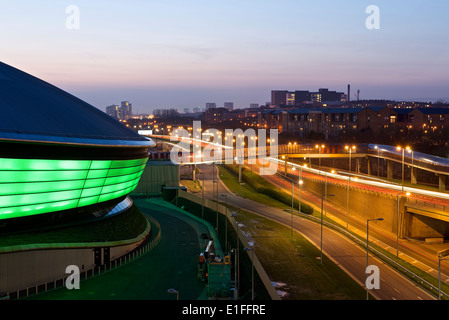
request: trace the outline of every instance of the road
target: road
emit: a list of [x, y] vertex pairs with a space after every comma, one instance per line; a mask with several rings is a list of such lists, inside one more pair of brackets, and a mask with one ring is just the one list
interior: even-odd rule
[[[403, 239], [398, 240], [396, 234], [389, 233], [382, 229], [373, 228], [372, 236], [379, 240], [379, 245], [395, 254], [398, 246], [399, 250], [399, 257], [409, 262], [424, 271], [438, 278], [438, 265], [437, 252], [447, 248], [447, 244], [424, 244]], [[366, 220], [361, 220], [350, 213], [348, 215], [345, 208], [338, 207], [328, 202], [325, 205], [325, 212], [329, 212], [333, 216], [343, 222], [343, 226], [348, 225], [351, 231], [360, 231], [366, 235]], [[283, 189], [286, 193], [291, 194], [291, 183], [284, 178], [282, 174], [271, 176], [262, 176], [267, 180]], [[320, 206], [320, 198], [304, 189], [301, 196], [310, 203], [314, 203]], [[442, 281], [448, 283], [449, 281], [449, 267], [444, 260], [441, 264], [441, 273]], [[289, 169], [288, 173], [299, 177], [299, 171]], [[307, 178], [319, 179], [323, 177], [308, 173]], [[294, 191], [297, 196], [299, 193], [299, 188], [295, 186]], [[393, 192], [393, 196], [395, 191], [382, 190], [381, 192]], [[359, 187], [367, 188], [363, 185]], [[332, 181], [328, 180], [329, 184]]]
[[205, 284], [197, 280], [198, 253], [202, 248], [200, 234], [207, 231], [206, 227], [194, 220], [187, 217], [175, 207], [167, 204], [159, 199], [138, 199], [133, 201], [143, 213], [149, 214], [160, 223], [162, 232], [161, 240], [155, 248], [137, 260], [99, 276], [80, 282], [80, 290], [70, 290], [62, 288], [29, 298], [35, 300], [168, 300], [176, 300], [176, 295], [167, 293], [167, 289], [174, 288], [180, 292], [180, 300], [208, 299], [204, 294]]
[[[323, 253], [343, 269], [363, 286], [367, 276], [365, 273], [366, 263], [366, 251], [351, 242], [339, 234], [326, 228], [323, 228]], [[230, 192], [222, 182], [218, 180], [217, 169], [212, 165], [199, 165], [199, 168], [204, 174], [205, 197], [211, 199], [218, 194], [227, 194], [227, 200], [229, 204], [260, 215], [281, 223], [287, 226], [291, 226], [291, 215], [285, 211], [280, 209], [265, 206], [253, 201], [238, 196]], [[434, 298], [418, 287], [413, 283], [380, 261], [370, 255], [369, 264], [378, 266], [380, 271], [380, 289], [369, 291], [373, 296], [380, 300], [434, 300]], [[307, 238], [316, 246], [320, 249], [321, 239], [321, 225], [306, 219], [295, 216], [293, 220], [293, 228]], [[218, 182], [218, 193], [213, 191], [213, 176]]]

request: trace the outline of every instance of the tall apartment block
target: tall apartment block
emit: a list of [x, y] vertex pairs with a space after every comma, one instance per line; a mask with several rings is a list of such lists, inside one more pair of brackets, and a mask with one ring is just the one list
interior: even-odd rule
[[121, 106], [115, 105], [107, 106], [106, 109], [106, 113], [110, 116], [116, 119], [123, 120], [125, 120], [131, 118], [133, 114], [132, 109], [132, 104], [127, 101], [123, 101], [122, 103], [121, 101]]
[[315, 92], [311, 92], [303, 90], [290, 91], [286, 90], [273, 90], [271, 93], [271, 104], [279, 106], [281, 105], [286, 106], [298, 106], [305, 102], [325, 102], [346, 101], [347, 97], [345, 93], [341, 92], [334, 91], [330, 91], [326, 88], [322, 88]]
[[206, 103], [206, 110], [213, 109], [217, 108], [216, 107], [216, 103]]
[[228, 111], [232, 111], [234, 108], [234, 103], [232, 102], [224, 102], [224, 108], [228, 110]]

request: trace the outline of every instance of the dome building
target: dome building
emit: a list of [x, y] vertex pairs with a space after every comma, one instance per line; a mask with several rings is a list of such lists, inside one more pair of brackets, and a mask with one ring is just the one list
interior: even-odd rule
[[74, 219], [87, 213], [102, 216], [116, 210], [128, 207], [132, 202], [127, 196], [137, 185], [148, 159], [148, 148], [155, 144], [151, 139], [141, 136], [93, 106], [54, 86], [33, 76], [0, 62], [0, 225], [6, 228], [53, 221], [57, 218]]

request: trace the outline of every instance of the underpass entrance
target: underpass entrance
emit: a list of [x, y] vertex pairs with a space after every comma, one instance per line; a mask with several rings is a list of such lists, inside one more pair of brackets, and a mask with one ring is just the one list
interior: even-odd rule
[[436, 210], [429, 210], [425, 208], [406, 207], [405, 213], [404, 230], [404, 236], [413, 239], [423, 241], [427, 243], [442, 243], [449, 240], [449, 217], [447, 213], [439, 212]]

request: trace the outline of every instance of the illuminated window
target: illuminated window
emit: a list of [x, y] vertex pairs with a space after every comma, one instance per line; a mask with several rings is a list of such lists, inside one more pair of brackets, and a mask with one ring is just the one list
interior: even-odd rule
[[146, 165], [147, 158], [132, 160], [100, 160], [96, 161], [84, 160], [79, 161], [63, 160], [4, 159], [0, 159], [0, 219], [21, 217], [76, 208], [110, 200], [126, 195], [134, 190]]

